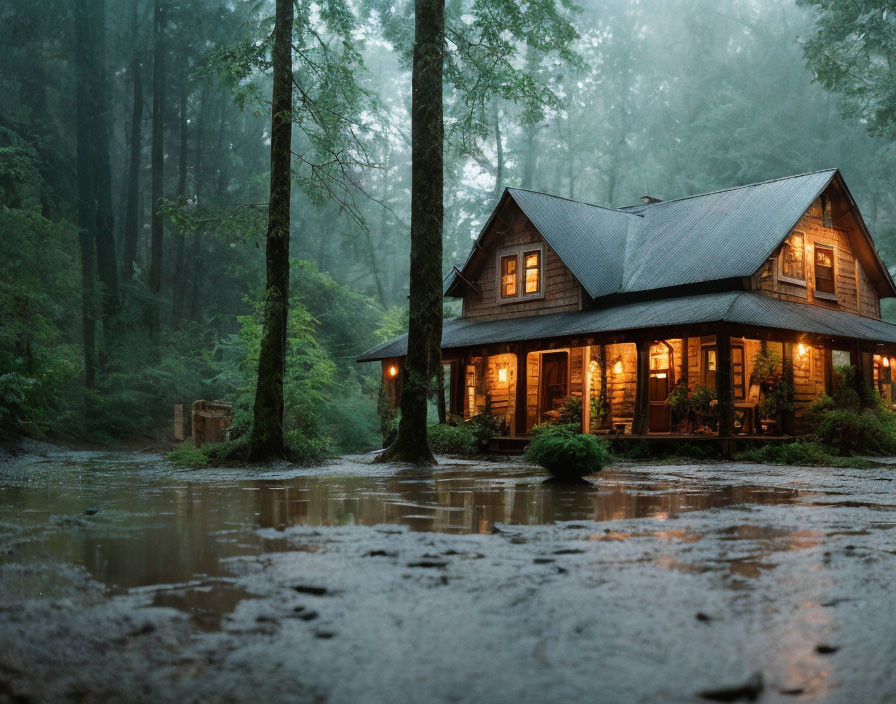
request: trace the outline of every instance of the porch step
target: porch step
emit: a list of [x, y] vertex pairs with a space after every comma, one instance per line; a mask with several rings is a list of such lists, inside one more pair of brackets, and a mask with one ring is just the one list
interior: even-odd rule
[[488, 452], [493, 454], [516, 455], [520, 455], [524, 453], [530, 441], [529, 437], [498, 436], [491, 439], [488, 446]]

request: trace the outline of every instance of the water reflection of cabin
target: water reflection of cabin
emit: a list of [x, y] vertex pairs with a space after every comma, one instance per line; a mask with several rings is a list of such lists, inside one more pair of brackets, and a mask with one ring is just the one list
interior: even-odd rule
[[[835, 365], [848, 364], [889, 398], [890, 358], [896, 354], [896, 326], [880, 320], [880, 298], [896, 295], [896, 289], [839, 171], [828, 170], [668, 201], [644, 198], [642, 204], [614, 210], [521, 189], [506, 189], [461, 269], [456, 267], [446, 283], [445, 296], [463, 299], [463, 313], [444, 323], [443, 358], [450, 367], [450, 412], [468, 417], [487, 411], [504, 418], [509, 435], [524, 436], [535, 424], [555, 416], [567, 397], [582, 399], [584, 431], [629, 434], [708, 431], [701, 417], [672, 424], [667, 398], [677, 382], [693, 393], [699, 386], [717, 390], [715, 431], [720, 435], [800, 433], [806, 430], [805, 409], [836, 382]], [[767, 347], [793, 363], [794, 411], [775, 418], [760, 418], [761, 386], [750, 382], [755, 356]], [[398, 395], [407, 338], [400, 337], [363, 354], [358, 361], [382, 361], [384, 380], [394, 400]]]

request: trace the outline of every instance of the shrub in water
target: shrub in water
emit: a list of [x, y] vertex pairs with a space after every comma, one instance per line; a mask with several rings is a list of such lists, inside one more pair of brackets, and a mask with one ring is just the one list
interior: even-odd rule
[[173, 450], [166, 455], [166, 458], [176, 466], [183, 468], [194, 468], [203, 467], [208, 464], [208, 458], [201, 448], [197, 448], [193, 443], [193, 439], [189, 438], [179, 445]]
[[600, 470], [612, 460], [607, 446], [603, 440], [595, 436], [576, 433], [568, 426], [554, 425], [541, 430], [533, 440], [526, 454], [527, 461], [537, 464], [547, 469], [553, 476], [563, 479], [577, 479]]

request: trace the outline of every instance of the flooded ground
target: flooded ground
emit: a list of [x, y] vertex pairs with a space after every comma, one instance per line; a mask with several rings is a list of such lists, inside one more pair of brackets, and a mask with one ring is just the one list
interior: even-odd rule
[[896, 640], [896, 502], [892, 468], [857, 470], [718, 464], [698, 466], [619, 465], [574, 488], [544, 482], [545, 474], [524, 464], [446, 461], [432, 473], [371, 464], [360, 456], [308, 470], [176, 470], [156, 455], [48, 451], [0, 463], [0, 697], [16, 701], [356, 701], [630, 702], [723, 700], [890, 702], [896, 700], [896, 671], [890, 666]]

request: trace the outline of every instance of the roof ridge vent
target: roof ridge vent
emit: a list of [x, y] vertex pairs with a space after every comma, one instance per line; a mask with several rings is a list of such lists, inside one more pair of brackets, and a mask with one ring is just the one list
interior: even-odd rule
[[646, 204], [659, 203], [663, 200], [649, 195], [644, 195], [640, 197], [641, 202]]

